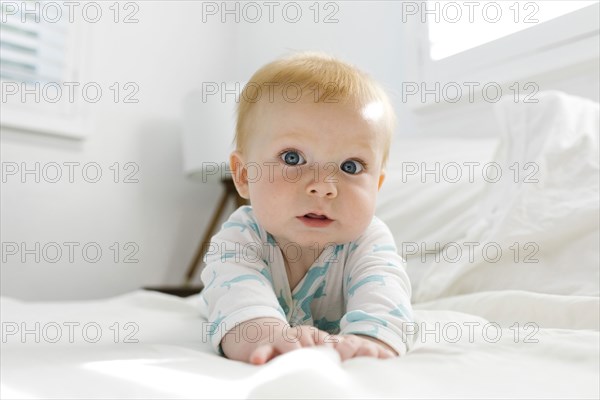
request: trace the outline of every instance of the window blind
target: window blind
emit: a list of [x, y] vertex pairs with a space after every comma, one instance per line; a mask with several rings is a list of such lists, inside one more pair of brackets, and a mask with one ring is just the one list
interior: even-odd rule
[[0, 29], [0, 79], [6, 81], [28, 83], [64, 82], [68, 75], [67, 67], [68, 21], [64, 16], [56, 21], [51, 21], [41, 15], [30, 12], [23, 6], [15, 14], [14, 9], [7, 10], [7, 3], [1, 2], [2, 22]]
[[44, 133], [74, 138], [83, 138], [87, 130], [87, 114], [80, 100], [80, 93], [76, 92], [70, 96], [65, 83], [78, 81], [82, 66], [82, 44], [86, 36], [86, 31], [78, 21], [69, 21], [69, 14], [64, 2], [20, 1], [0, 1], [0, 83], [2, 87], [2, 111], [0, 115], [0, 127], [5, 128]]

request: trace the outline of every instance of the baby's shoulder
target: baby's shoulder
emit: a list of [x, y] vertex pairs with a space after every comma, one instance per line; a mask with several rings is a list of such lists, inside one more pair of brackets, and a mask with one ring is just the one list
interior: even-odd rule
[[268, 235], [258, 222], [255, 216], [251, 206], [241, 206], [231, 214], [227, 221], [222, 224], [221, 229], [221, 234], [225, 235], [232, 234], [240, 235], [239, 234], [257, 239], [257, 240], [266, 239]]
[[391, 235], [391, 232], [387, 224], [377, 217], [375, 215], [371, 221], [371, 222], [365, 230], [353, 243], [360, 243], [368, 241], [377, 240], [388, 240]]
[[347, 244], [347, 247], [350, 254], [359, 254], [367, 252], [376, 252], [384, 248], [389, 250], [396, 251], [396, 245], [392, 234], [387, 224], [377, 217], [375, 215], [370, 224], [360, 236], [353, 241]]

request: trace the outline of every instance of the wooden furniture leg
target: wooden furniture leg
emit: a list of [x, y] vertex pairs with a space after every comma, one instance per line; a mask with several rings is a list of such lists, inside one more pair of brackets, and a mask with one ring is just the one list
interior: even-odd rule
[[238, 194], [232, 179], [223, 179], [222, 181], [225, 190], [208, 226], [191, 263], [188, 268], [186, 275], [185, 282], [186, 286], [190, 284], [208, 248], [211, 238], [214, 234], [218, 223], [222, 219], [222, 215], [229, 200], [233, 199], [237, 207], [247, 204], [245, 199], [241, 198]]
[[224, 192], [214, 212], [202, 239], [197, 249], [193, 259], [188, 267], [185, 278], [185, 284], [180, 286], [168, 286], [144, 287], [145, 290], [157, 291], [178, 296], [185, 297], [199, 293], [203, 289], [202, 285], [198, 286], [192, 286], [191, 283], [204, 256], [208, 248], [211, 239], [214, 234], [226, 208], [227, 203], [232, 200], [235, 201], [236, 208], [248, 204], [246, 200], [240, 197], [231, 178], [228, 179], [222, 179], [222, 183], [224, 188]]

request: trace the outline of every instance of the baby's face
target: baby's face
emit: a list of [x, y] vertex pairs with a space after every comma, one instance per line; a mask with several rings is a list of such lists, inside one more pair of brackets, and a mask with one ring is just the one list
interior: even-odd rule
[[381, 167], [384, 150], [384, 140], [381, 130], [382, 123], [372, 114], [373, 107], [362, 108], [334, 103], [315, 103], [309, 100], [292, 103], [277, 99], [274, 103], [260, 104], [253, 116], [252, 132], [244, 156], [234, 152], [231, 162], [245, 162], [248, 184], [237, 186], [242, 196], [250, 198], [255, 215], [263, 227], [282, 245], [295, 242], [302, 247], [318, 246], [322, 250], [327, 243], [345, 243], [356, 239], [369, 225], [374, 214], [377, 193], [385, 175]]

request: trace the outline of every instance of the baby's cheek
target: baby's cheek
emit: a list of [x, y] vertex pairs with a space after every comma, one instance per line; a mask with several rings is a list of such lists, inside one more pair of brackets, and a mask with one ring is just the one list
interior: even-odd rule
[[283, 183], [289, 182], [288, 176], [295, 179], [295, 175], [294, 171], [289, 172], [287, 171], [283, 171], [281, 165], [273, 165], [270, 163], [264, 163], [259, 168], [258, 166], [255, 174], [256, 178], [254, 182], [257, 186], [264, 187], [276, 185]]
[[256, 213], [271, 217], [270, 219], [279, 214], [281, 209], [287, 207], [289, 202], [286, 198], [286, 192], [280, 188], [280, 183], [273, 180], [271, 183], [266, 177], [250, 185], [249, 191], [252, 205]]
[[347, 214], [352, 215], [351, 222], [354, 231], [363, 232], [370, 224], [375, 211], [376, 197], [371, 191], [361, 190], [354, 194], [354, 200], [346, 202], [346, 205], [350, 207]]

